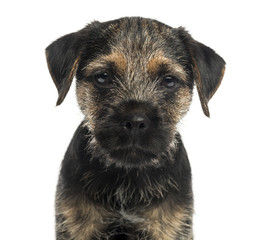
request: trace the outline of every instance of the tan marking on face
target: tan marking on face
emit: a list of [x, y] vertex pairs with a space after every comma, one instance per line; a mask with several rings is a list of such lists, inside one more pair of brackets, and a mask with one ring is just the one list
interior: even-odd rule
[[97, 101], [101, 102], [101, 100], [96, 98], [97, 94], [96, 95], [96, 90], [92, 82], [80, 81], [82, 82], [77, 82], [76, 89], [77, 100], [81, 110], [84, 115], [86, 119], [86, 124], [89, 128], [91, 131], [94, 127], [95, 120], [97, 116], [101, 111], [101, 104], [97, 104]]
[[176, 111], [178, 116], [177, 118], [177, 122], [178, 122], [182, 119], [189, 109], [190, 105], [192, 101], [192, 90], [188, 89], [190, 88], [184, 87], [186, 88], [182, 88], [178, 91], [177, 98], [177, 102]]
[[[119, 76], [116, 80], [117, 86], [110, 89], [107, 98], [100, 100], [101, 96], [96, 91], [95, 86], [91, 83], [82, 81], [77, 87], [77, 92], [78, 102], [86, 118], [87, 125], [93, 133], [98, 114], [103, 111], [103, 103], [109, 99], [115, 106], [120, 104], [123, 101], [128, 101], [133, 100], [143, 102], [152, 102], [156, 105], [162, 96], [162, 93], [158, 87], [160, 79], [157, 79], [162, 64], [164, 64], [167, 70], [167, 73], [176, 77], [181, 81], [186, 82], [188, 78], [187, 74], [182, 65], [178, 63], [174, 60], [167, 56], [165, 52], [161, 49], [156, 49], [152, 46], [150, 46], [151, 42], [146, 43], [148, 46], [141, 46], [144, 48], [142, 52], [139, 50], [134, 51], [130, 46], [126, 39], [125, 45], [120, 44], [113, 46], [110, 54], [101, 56], [89, 63], [85, 68], [86, 75], [94, 74], [97, 71], [107, 71], [110, 66], [109, 63], [113, 63]], [[190, 105], [192, 92], [187, 88], [178, 90], [171, 101], [163, 104], [162, 109], [166, 109], [167, 113], [166, 120], [173, 125], [174, 132], [176, 128], [176, 125], [186, 113]]]
[[122, 73], [125, 72], [126, 68], [127, 68], [127, 64], [124, 54], [123, 54], [119, 51], [115, 51], [113, 52], [109, 55], [106, 56], [107, 61], [113, 62], [115, 64], [116, 68], [116, 70]]
[[119, 51], [115, 50], [113, 50], [111, 54], [98, 57], [98, 58], [91, 62], [85, 67], [86, 73], [86, 74], [90, 75], [93, 72], [99, 70], [104, 70], [109, 66], [106, 66], [110, 63], [116, 64], [115, 65], [116, 70], [118, 73], [122, 73], [125, 72], [127, 65], [126, 59], [124, 55]]
[[171, 59], [165, 56], [163, 52], [162, 51], [158, 51], [149, 61], [147, 65], [147, 70], [150, 75], [153, 75], [157, 74], [162, 64], [166, 65], [170, 74], [174, 74], [179, 76], [180, 80], [186, 81], [187, 77], [187, 75], [183, 68], [180, 64], [176, 63]]
[[187, 87], [183, 87], [178, 90], [172, 98], [164, 102], [162, 106], [161, 107], [166, 114], [163, 115], [164, 119], [169, 125], [173, 127], [173, 131], [176, 132], [176, 127], [177, 125], [187, 112], [189, 109], [190, 105], [192, 101], [192, 90]]

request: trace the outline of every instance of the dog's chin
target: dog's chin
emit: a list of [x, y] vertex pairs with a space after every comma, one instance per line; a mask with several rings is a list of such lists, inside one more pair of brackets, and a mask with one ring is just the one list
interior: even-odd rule
[[112, 150], [109, 154], [111, 160], [115, 165], [128, 168], [133, 168], [138, 167], [136, 168], [151, 166], [155, 166], [155, 167], [159, 165], [159, 161], [157, 156], [158, 155], [154, 153], [143, 149], [132, 146], [133, 147], [121, 148], [114, 150]]

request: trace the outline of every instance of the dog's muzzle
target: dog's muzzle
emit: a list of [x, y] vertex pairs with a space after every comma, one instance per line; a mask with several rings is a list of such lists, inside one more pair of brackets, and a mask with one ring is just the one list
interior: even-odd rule
[[94, 134], [101, 148], [111, 156], [112, 158], [125, 163], [125, 162], [138, 163], [155, 159], [160, 154], [166, 150], [172, 140], [171, 129], [167, 123], [162, 123], [161, 113], [159, 111], [156, 107], [149, 103], [133, 101], [125, 102], [120, 105], [115, 107], [104, 117], [98, 122]]

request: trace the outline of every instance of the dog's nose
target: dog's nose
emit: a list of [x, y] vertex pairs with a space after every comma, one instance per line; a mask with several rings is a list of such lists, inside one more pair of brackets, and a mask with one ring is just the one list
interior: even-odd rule
[[141, 113], [133, 113], [135, 114], [130, 114], [126, 116], [125, 117], [123, 121], [122, 120], [121, 125], [126, 131], [130, 132], [134, 132], [138, 133], [143, 132], [149, 127], [149, 120], [145, 114]]

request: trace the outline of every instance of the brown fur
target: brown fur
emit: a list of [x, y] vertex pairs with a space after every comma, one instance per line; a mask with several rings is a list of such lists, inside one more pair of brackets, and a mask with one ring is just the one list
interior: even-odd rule
[[[108, 55], [100, 56], [95, 60], [89, 63], [85, 68], [86, 73], [88, 76], [98, 69], [105, 69], [108, 63], [114, 63], [117, 71], [121, 78], [128, 80], [124, 82], [117, 80], [117, 82], [121, 87], [111, 91], [112, 99], [114, 106], [122, 100], [130, 99], [140, 101], [153, 101], [156, 105], [158, 100], [154, 97], [162, 95], [156, 87], [156, 81], [152, 83], [153, 78], [156, 78], [161, 65], [164, 65], [169, 71], [178, 75], [182, 81], [186, 82], [188, 77], [186, 72], [180, 64], [174, 62], [172, 59], [165, 57], [163, 51], [156, 51], [151, 54], [147, 53], [148, 57], [143, 53], [144, 56], [137, 58], [135, 55], [129, 56], [129, 53], [122, 53], [126, 50], [121, 48], [121, 52], [112, 51], [112, 53]], [[101, 112], [101, 102], [108, 101], [103, 99], [102, 99], [100, 95], [96, 98], [97, 93], [96, 93], [92, 83], [85, 82], [77, 83], [77, 98], [81, 109], [90, 123], [90, 129], [93, 130], [94, 124], [98, 117], [97, 113]], [[175, 94], [175, 98], [170, 102], [165, 102], [170, 106], [165, 108], [169, 110], [166, 113], [166, 121], [173, 123], [173, 128], [175, 132], [176, 123], [185, 115], [189, 108], [192, 98], [192, 92], [188, 87], [183, 87]], [[152, 84], [147, 84], [147, 80], [149, 77]]]
[[189, 240], [193, 239], [192, 227], [193, 201], [190, 165], [177, 126], [190, 107], [195, 82], [204, 114], [209, 116], [208, 102], [218, 88], [223, 78], [225, 61], [210, 48], [196, 41], [182, 28], [175, 29], [154, 20], [141, 18], [124, 18], [105, 23], [94, 22], [78, 32], [66, 35], [53, 43], [46, 50], [48, 67], [59, 94], [57, 105], [62, 103], [70, 87], [74, 74], [77, 78], [76, 91], [78, 104], [84, 116], [84, 120], [75, 133], [62, 163], [56, 198], [57, 240]]
[[[131, 226], [135, 226], [135, 231], [132, 236], [134, 240], [135, 233], [139, 235], [139, 240], [146, 240], [150, 239], [147, 233], [154, 239], [171, 240], [175, 238], [180, 231], [179, 239], [184, 240], [184, 239], [189, 240], [193, 239], [191, 223], [192, 223], [192, 206], [179, 206], [170, 199], [166, 199], [162, 204], [145, 209], [118, 212], [112, 209], [106, 209], [89, 202], [88, 200], [77, 197], [73, 199], [61, 199], [58, 195], [57, 204], [57, 215], [66, 219], [59, 224], [58, 223], [57, 228], [59, 232], [65, 232], [68, 240], [74, 240], [79, 239], [83, 240], [90, 239], [94, 237], [98, 238], [100, 236], [104, 239], [109, 239], [114, 234], [112, 231], [107, 233], [103, 232], [105, 226], [117, 222], [123, 222], [127, 221]], [[130, 233], [129, 235], [130, 239], [132, 239]]]
[[94, 236], [96, 236], [101, 233], [101, 229], [103, 225], [104, 220], [106, 221], [110, 214], [107, 213], [103, 208], [95, 206], [95, 205], [86, 201], [82, 199], [61, 199], [58, 195], [57, 200], [56, 208], [57, 216], [63, 218], [64, 220], [58, 223], [56, 227], [57, 231], [65, 234], [67, 240], [86, 239], [90, 239]]

